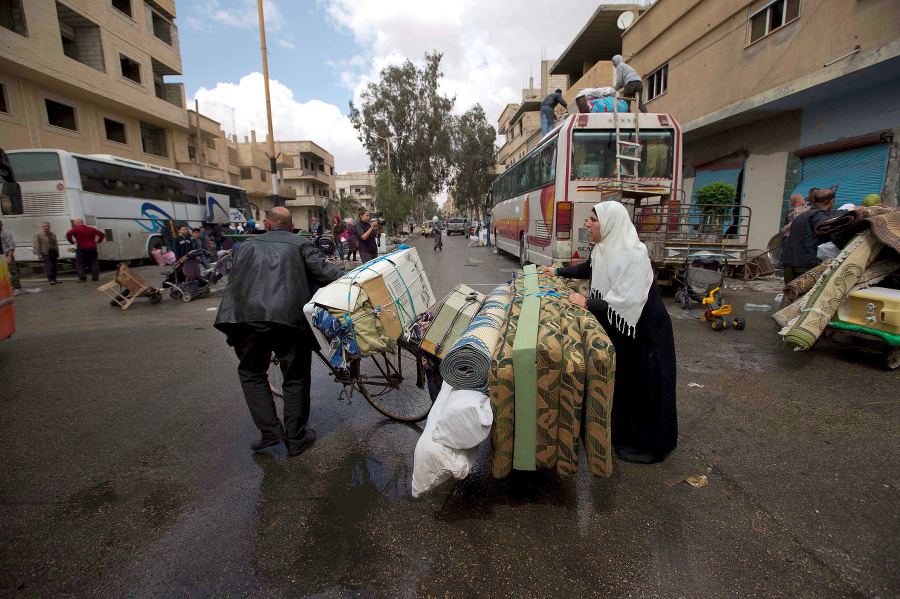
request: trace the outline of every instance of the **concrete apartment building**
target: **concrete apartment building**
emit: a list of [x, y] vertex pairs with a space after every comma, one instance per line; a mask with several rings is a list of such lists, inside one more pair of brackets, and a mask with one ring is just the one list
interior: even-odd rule
[[187, 132], [177, 131], [173, 133], [175, 141], [174, 145], [176, 168], [189, 176], [240, 186], [240, 173], [238, 155], [235, 147], [231, 147], [220, 123], [193, 110], [188, 110], [189, 129]]
[[893, 0], [657, 0], [626, 29], [621, 45], [630, 65], [643, 75], [648, 111], [672, 114], [681, 125], [684, 136], [685, 197], [691, 198], [692, 190], [718, 180], [737, 186], [739, 201], [752, 209], [749, 246], [763, 249], [783, 224], [788, 196], [796, 191], [805, 195], [811, 187], [835, 189], [838, 205], [847, 202], [858, 204], [867, 193], [879, 193], [886, 202], [897, 203], [900, 138], [900, 2]]
[[325, 219], [329, 200], [336, 198], [334, 156], [312, 141], [275, 141], [276, 153], [281, 154], [279, 159], [284, 165], [282, 175], [285, 192], [285, 204], [294, 216], [294, 224], [299, 228], [307, 228], [311, 218], [316, 217], [321, 223]]
[[176, 133], [186, 135], [189, 128], [182, 83], [167, 83], [165, 77], [182, 73], [173, 0], [5, 0], [0, 3], [0, 147], [6, 149], [29, 148], [56, 148], [88, 154], [111, 154], [176, 169]]
[[[354, 171], [356, 172], [341, 173], [336, 175], [335, 182], [338, 192], [342, 192], [346, 195], [351, 195], [355, 198], [370, 211], [376, 211], [375, 200], [375, 192], [376, 174], [372, 172], [362, 171]], [[355, 219], [357, 214], [345, 216], [351, 216]]]

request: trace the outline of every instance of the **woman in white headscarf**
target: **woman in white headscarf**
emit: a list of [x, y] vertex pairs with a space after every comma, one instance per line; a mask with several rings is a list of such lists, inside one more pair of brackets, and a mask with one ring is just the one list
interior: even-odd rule
[[590, 299], [574, 292], [568, 298], [571, 303], [584, 307], [594, 314], [605, 330], [616, 350], [616, 375], [611, 424], [613, 444], [619, 457], [629, 462], [652, 463], [664, 460], [677, 445], [676, 374], [674, 339], [670, 317], [656, 287], [647, 249], [641, 242], [625, 208], [617, 202], [611, 201], [595, 205], [587, 222], [593, 247], [589, 261], [568, 267], [555, 269], [546, 266], [543, 272], [571, 278], [590, 280]]

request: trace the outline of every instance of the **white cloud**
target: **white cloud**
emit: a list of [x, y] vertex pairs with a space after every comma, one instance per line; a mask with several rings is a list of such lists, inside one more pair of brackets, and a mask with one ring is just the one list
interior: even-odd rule
[[[315, 99], [304, 103], [297, 102], [292, 91], [286, 86], [270, 78], [270, 94], [276, 140], [290, 141], [297, 140], [311, 140], [334, 155], [336, 170], [342, 172], [368, 169], [369, 160], [348, 117], [343, 115], [338, 107]], [[200, 88], [193, 97], [199, 101], [201, 113], [220, 122], [228, 135], [236, 133], [242, 142], [244, 136], [250, 136], [250, 129], [256, 129], [258, 141], [264, 141], [267, 133], [267, 119], [265, 106], [264, 81], [261, 73], [255, 72], [241, 78], [239, 83], [218, 83], [214, 89]]]
[[294, 49], [296, 48], [295, 44], [290, 41], [282, 39], [278, 41], [278, 45], [285, 48]]
[[574, 38], [599, 5], [595, 0], [570, 0], [553, 6], [542, 0], [494, 1], [470, 0], [436, 3], [424, 3], [417, 0], [321, 0], [327, 15], [336, 26], [351, 33], [368, 58], [364, 64], [341, 64], [340, 80], [357, 98], [367, 82], [376, 79], [381, 67], [409, 58], [417, 62], [433, 49], [443, 52], [443, 92], [457, 97], [456, 111], [462, 112], [478, 102], [485, 110], [488, 118], [494, 125], [505, 105], [521, 101], [521, 90], [528, 85], [528, 78], [533, 75], [535, 87], [540, 86], [540, 64], [543, 48], [547, 59], [556, 59]]

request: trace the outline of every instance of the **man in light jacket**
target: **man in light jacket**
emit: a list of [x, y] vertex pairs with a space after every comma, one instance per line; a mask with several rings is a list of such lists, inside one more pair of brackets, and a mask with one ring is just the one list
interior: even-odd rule
[[43, 260], [45, 269], [45, 273], [50, 285], [57, 285], [57, 266], [59, 254], [58, 240], [56, 234], [51, 231], [51, 224], [48, 222], [43, 222], [41, 226], [42, 230], [36, 233], [33, 240], [33, 246], [34, 252], [38, 260]]
[[[622, 55], [615, 55], [612, 59], [612, 63], [615, 69], [613, 88], [617, 90], [624, 88], [621, 94], [625, 97], [634, 97], [635, 93], [643, 91], [643, 86], [642, 79], [634, 69], [624, 62]], [[647, 113], [642, 96], [638, 105], [640, 112]]]

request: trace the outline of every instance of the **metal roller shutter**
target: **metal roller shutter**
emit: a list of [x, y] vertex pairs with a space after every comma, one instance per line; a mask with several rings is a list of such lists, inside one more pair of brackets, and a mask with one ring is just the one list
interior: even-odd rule
[[831, 189], [835, 191], [835, 207], [848, 203], [859, 205], [867, 194], [881, 193], [887, 166], [889, 145], [885, 143], [865, 147], [806, 158], [802, 160], [800, 170], [800, 182], [793, 192], [807, 197], [809, 188]]

